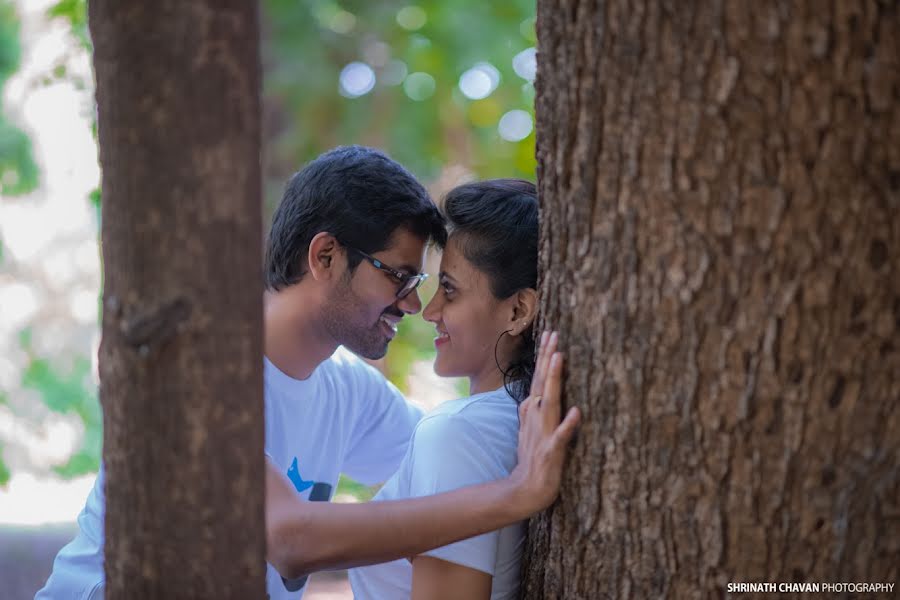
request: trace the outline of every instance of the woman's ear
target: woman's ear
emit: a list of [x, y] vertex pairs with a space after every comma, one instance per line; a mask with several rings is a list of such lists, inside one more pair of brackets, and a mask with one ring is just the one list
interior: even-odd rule
[[512, 315], [512, 322], [509, 324], [511, 336], [515, 336], [519, 335], [528, 330], [536, 315], [537, 309], [537, 293], [535, 289], [531, 288], [526, 288], [519, 291], [512, 297], [514, 301]]
[[335, 237], [327, 232], [319, 232], [311, 239], [307, 253], [308, 271], [315, 280], [326, 280], [332, 277], [336, 269], [336, 262], [340, 247]]

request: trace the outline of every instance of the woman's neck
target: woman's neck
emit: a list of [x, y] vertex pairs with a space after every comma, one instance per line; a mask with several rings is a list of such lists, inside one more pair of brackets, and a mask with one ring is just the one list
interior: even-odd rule
[[484, 373], [469, 377], [470, 389], [470, 395], [478, 394], [495, 390], [503, 386], [504, 380], [503, 374], [499, 369], [493, 368]]

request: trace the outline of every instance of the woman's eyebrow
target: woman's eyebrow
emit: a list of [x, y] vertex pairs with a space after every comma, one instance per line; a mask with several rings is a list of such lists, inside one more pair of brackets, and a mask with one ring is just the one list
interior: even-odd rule
[[440, 271], [439, 275], [439, 279], [446, 279], [451, 281], [455, 283], [456, 281], [454, 277], [445, 271]]

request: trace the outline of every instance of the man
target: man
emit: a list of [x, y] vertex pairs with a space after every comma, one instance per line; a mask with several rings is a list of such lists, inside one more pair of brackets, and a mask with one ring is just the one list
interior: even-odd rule
[[[386, 480], [400, 462], [419, 414], [379, 373], [339, 345], [367, 358], [383, 357], [401, 319], [422, 309], [416, 289], [421, 282], [427, 241], [443, 241], [446, 234], [440, 215], [423, 187], [401, 166], [375, 150], [355, 146], [335, 149], [319, 157], [292, 178], [275, 214], [266, 250], [264, 312], [265, 328], [266, 480], [267, 588], [271, 599], [301, 598], [308, 572], [382, 562], [412, 555], [516, 522], [547, 506], [557, 495], [565, 445], [579, 420], [574, 409], [559, 426], [559, 368], [551, 369], [543, 401], [525, 401], [518, 466], [509, 478], [426, 498], [350, 505], [309, 502], [330, 499], [341, 471], [368, 484]], [[47, 584], [35, 598], [101, 598], [103, 591], [103, 475], [102, 471], [79, 518], [80, 531], [76, 539], [60, 551]]]

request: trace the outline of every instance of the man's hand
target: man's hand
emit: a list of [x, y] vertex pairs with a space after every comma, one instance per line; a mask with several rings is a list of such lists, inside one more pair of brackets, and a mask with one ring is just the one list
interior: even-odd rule
[[516, 488], [516, 504], [520, 505], [526, 517], [549, 506], [558, 496], [566, 448], [573, 435], [580, 420], [580, 412], [577, 407], [570, 408], [562, 422], [560, 401], [563, 354], [556, 351], [559, 334], [546, 332], [542, 333], [530, 395], [520, 406], [520, 424], [518, 448], [518, 464], [508, 479]]

